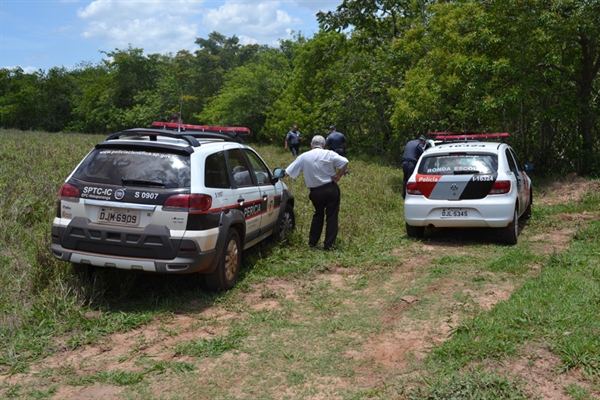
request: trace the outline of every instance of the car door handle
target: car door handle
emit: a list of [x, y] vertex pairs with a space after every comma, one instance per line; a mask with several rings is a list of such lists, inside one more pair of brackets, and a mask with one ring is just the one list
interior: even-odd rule
[[239, 198], [238, 198], [237, 202], [241, 204], [242, 203], [246, 200], [245, 199], [241, 197]]

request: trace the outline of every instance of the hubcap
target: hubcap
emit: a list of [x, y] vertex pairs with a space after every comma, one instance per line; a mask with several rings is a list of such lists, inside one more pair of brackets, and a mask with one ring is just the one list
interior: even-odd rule
[[225, 275], [227, 280], [230, 281], [234, 279], [238, 266], [238, 248], [236, 240], [231, 240], [227, 247], [227, 251], [225, 257]]
[[293, 227], [293, 222], [290, 213], [286, 212], [283, 216], [280, 228], [280, 233], [279, 235], [281, 239], [284, 239], [286, 235], [290, 233], [292, 231]]

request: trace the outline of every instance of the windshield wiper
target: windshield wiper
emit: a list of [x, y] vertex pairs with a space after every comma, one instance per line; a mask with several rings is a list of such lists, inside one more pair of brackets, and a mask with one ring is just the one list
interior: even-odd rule
[[456, 170], [452, 172], [454, 175], [469, 174], [479, 174], [480, 172], [481, 171], [465, 170], [460, 170], [456, 171]]
[[121, 180], [123, 184], [143, 185], [158, 186], [165, 186], [165, 184], [161, 182], [148, 180], [138, 179], [129, 179], [125, 177], [124, 176]]

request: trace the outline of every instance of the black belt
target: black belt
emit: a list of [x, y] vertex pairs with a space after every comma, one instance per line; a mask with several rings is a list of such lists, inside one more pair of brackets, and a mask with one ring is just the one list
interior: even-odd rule
[[336, 183], [332, 181], [328, 183], [314, 188], [310, 188], [311, 193], [312, 191], [321, 189], [325, 188], [330, 185], [333, 184], [335, 184]]

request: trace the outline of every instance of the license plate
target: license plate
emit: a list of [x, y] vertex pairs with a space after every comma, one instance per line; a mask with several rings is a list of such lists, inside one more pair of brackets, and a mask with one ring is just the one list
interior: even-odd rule
[[464, 209], [450, 208], [452, 209], [442, 209], [441, 212], [441, 217], [444, 218], [468, 218], [468, 210]]
[[136, 226], [139, 224], [140, 216], [140, 211], [125, 209], [104, 208], [100, 208], [98, 215], [98, 222], [108, 223], [121, 225]]

